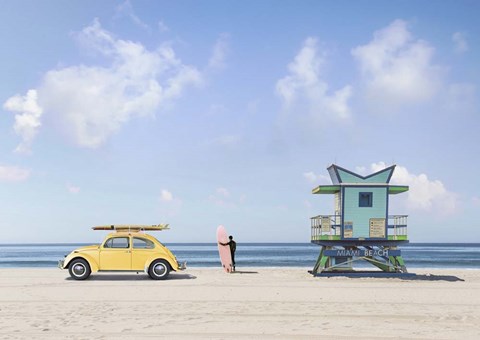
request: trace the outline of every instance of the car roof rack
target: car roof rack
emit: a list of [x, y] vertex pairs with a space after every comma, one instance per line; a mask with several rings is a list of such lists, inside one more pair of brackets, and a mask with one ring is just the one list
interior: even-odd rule
[[91, 228], [94, 230], [105, 230], [112, 231], [114, 230], [118, 232], [123, 231], [133, 232], [142, 231], [160, 231], [170, 229], [168, 224], [159, 224], [157, 225], [107, 225], [95, 226]]

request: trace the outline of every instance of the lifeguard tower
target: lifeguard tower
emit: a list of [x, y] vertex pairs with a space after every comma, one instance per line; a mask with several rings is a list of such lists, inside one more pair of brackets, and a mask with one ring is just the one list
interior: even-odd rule
[[329, 275], [336, 273], [358, 273], [353, 266], [358, 261], [365, 261], [381, 270], [369, 271], [375, 273], [408, 273], [398, 246], [409, 242], [407, 236], [407, 215], [389, 215], [389, 196], [408, 191], [409, 187], [401, 185], [390, 185], [389, 183], [395, 168], [395, 164], [365, 177], [333, 164], [327, 168], [333, 185], [320, 185], [312, 190], [312, 194], [327, 194], [334, 195], [334, 215], [319, 215], [311, 218], [311, 242], [321, 246], [319, 257], [311, 273], [318, 276]]

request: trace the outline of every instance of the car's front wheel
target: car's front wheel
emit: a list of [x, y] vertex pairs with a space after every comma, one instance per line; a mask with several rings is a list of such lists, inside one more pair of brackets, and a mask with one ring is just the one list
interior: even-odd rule
[[74, 259], [69, 265], [69, 272], [71, 277], [76, 280], [83, 280], [87, 279], [90, 275], [91, 274], [91, 270], [89, 265], [87, 261], [83, 259]]
[[167, 278], [169, 274], [170, 270], [170, 266], [168, 262], [164, 260], [156, 260], [150, 265], [148, 273], [150, 277], [155, 280], [163, 280]]

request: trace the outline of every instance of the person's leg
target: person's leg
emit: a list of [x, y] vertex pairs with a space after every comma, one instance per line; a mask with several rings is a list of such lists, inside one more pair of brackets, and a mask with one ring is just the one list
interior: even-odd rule
[[234, 272], [235, 270], [235, 252], [231, 252], [232, 262]]

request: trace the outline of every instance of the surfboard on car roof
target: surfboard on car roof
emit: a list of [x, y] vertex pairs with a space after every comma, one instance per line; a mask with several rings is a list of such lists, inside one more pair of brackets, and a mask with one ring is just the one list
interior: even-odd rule
[[94, 230], [100, 230], [113, 231], [111, 230], [120, 231], [159, 231], [166, 230], [170, 229], [168, 224], [149, 225], [131, 224], [133, 225], [128, 224], [124, 224], [122, 225], [105, 225], [95, 226], [91, 228]]

